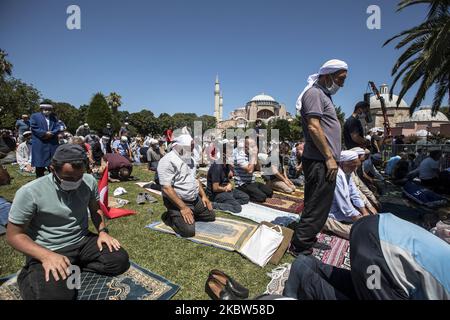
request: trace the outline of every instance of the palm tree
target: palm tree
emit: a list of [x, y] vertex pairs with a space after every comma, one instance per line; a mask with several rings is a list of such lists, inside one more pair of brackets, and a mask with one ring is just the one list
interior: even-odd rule
[[420, 81], [420, 83], [414, 98], [410, 106], [410, 113], [413, 113], [423, 100], [428, 89], [435, 85], [435, 92], [432, 107], [433, 116], [438, 111], [446, 94], [450, 101], [450, 84], [449, 80], [450, 66], [450, 18], [449, 8], [450, 0], [401, 0], [398, 5], [397, 12], [407, 7], [418, 4], [429, 4], [429, 9], [426, 20], [421, 24], [398, 34], [386, 41], [383, 45], [383, 47], [395, 39], [402, 38], [395, 48], [398, 49], [408, 46], [398, 59], [392, 70], [392, 76], [395, 76], [390, 92], [391, 98], [396, 84], [401, 77], [402, 88], [396, 102], [398, 106], [404, 96], [411, 88], [415, 84]]
[[12, 73], [12, 64], [8, 61], [6, 59], [7, 53], [1, 49], [0, 50], [0, 80], [3, 81], [5, 75], [9, 75], [9, 77]]
[[115, 115], [117, 113], [118, 109], [121, 105], [122, 104], [121, 99], [122, 97], [118, 94], [116, 92], [112, 92], [109, 94], [110, 95], [106, 97], [107, 99], [108, 104]]

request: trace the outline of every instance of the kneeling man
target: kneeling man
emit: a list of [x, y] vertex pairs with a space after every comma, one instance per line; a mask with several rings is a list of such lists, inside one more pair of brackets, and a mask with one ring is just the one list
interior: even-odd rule
[[[130, 267], [128, 253], [123, 249], [118, 241], [109, 235], [102, 218], [102, 213], [98, 205], [99, 195], [96, 181], [93, 176], [85, 173], [87, 159], [84, 151], [79, 145], [67, 144], [57, 148], [51, 164], [52, 173], [26, 184], [17, 191], [11, 208], [7, 233], [7, 241], [15, 249], [25, 254], [27, 262], [17, 278], [22, 299], [42, 299], [46, 300], [63, 299], [76, 299], [77, 290], [68, 288], [66, 280], [70, 273], [68, 269], [72, 264], [78, 266], [81, 270], [111, 276], [116, 276], [126, 271]], [[92, 234], [88, 229], [88, 213], [90, 213], [93, 224], [99, 234]]]
[[168, 211], [163, 214], [162, 219], [165, 223], [173, 228], [177, 233], [183, 237], [193, 237], [195, 234], [195, 221], [206, 221], [210, 222], [215, 220], [215, 214], [211, 203], [203, 189], [201, 182], [196, 177], [196, 164], [193, 158], [194, 141], [189, 134], [184, 134], [176, 138], [172, 145], [172, 150], [163, 157], [158, 163], [157, 172], [162, 190], [164, 204]]
[[351, 177], [351, 174], [360, 166], [360, 161], [357, 152], [347, 150], [341, 152], [337, 177], [333, 200], [328, 219], [327, 220], [324, 226], [324, 230], [331, 232], [345, 239], [349, 239], [350, 232], [353, 222], [358, 220], [363, 216], [369, 215], [364, 203], [354, 182]]

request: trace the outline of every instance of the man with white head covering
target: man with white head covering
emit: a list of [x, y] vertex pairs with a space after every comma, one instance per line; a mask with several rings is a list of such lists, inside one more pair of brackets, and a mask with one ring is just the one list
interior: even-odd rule
[[88, 123], [84, 123], [84, 124], [79, 126], [76, 131], [76, 136], [80, 136], [84, 137], [90, 134], [90, 129]]
[[32, 134], [32, 160], [31, 165], [36, 168], [36, 177], [38, 178], [44, 176], [46, 168], [48, 168], [52, 158], [59, 144], [58, 133], [59, 135], [60, 129], [57, 118], [53, 112], [53, 106], [50, 104], [41, 104], [40, 107], [41, 112], [33, 113], [31, 116], [30, 123]]
[[149, 142], [149, 148], [147, 151], [147, 153], [148, 169], [152, 171], [156, 171], [158, 166], [158, 164], [161, 159], [164, 155], [161, 152], [158, 140], [152, 138]]
[[30, 173], [34, 173], [34, 169], [31, 165], [31, 151], [32, 147], [31, 142], [31, 135], [32, 135], [31, 131], [25, 131], [22, 135], [23, 141], [24, 142], [20, 143], [16, 151], [16, 157], [18, 166], [19, 164], [19, 169], [22, 171]]
[[163, 200], [167, 211], [163, 214], [162, 219], [165, 223], [173, 228], [173, 230], [183, 237], [193, 237], [195, 234], [195, 221], [205, 221], [210, 222], [215, 220], [215, 214], [211, 203], [204, 191], [201, 183], [196, 176], [196, 165], [192, 153], [194, 146], [194, 141], [190, 135], [186, 134], [182, 134], [173, 141], [172, 150], [163, 157], [159, 162], [157, 169], [159, 183], [162, 187]]
[[338, 169], [337, 163], [339, 159], [341, 148], [341, 128], [331, 96], [335, 94], [344, 84], [347, 75], [348, 65], [343, 61], [334, 59], [326, 62], [320, 69], [318, 73], [310, 76], [306, 87], [300, 95], [297, 101], [297, 109], [300, 113], [302, 118], [302, 125], [305, 137], [305, 143], [302, 161], [303, 170], [305, 175], [305, 206], [299, 223], [296, 227], [290, 251], [293, 255], [304, 254], [312, 254], [312, 247], [316, 240], [316, 236], [325, 223], [332, 203]]
[[130, 161], [132, 162], [132, 158], [133, 160], [131, 149], [129, 145], [129, 141], [127, 136], [123, 136], [118, 140], [114, 141], [112, 147], [113, 153], [117, 153], [126, 158]]
[[358, 220], [363, 216], [369, 215], [368, 211], [365, 209], [365, 205], [354, 182], [351, 177], [351, 175], [357, 168], [360, 164], [358, 152], [346, 150], [341, 152], [338, 172], [336, 180], [336, 187], [334, 191], [334, 196], [328, 219], [327, 220], [324, 226], [324, 230], [331, 232], [345, 239], [349, 239], [350, 231], [353, 222]]

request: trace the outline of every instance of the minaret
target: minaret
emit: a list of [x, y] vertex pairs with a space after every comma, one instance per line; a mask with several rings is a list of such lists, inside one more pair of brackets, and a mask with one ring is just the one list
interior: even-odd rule
[[223, 93], [221, 93], [219, 99], [219, 120], [217, 121], [222, 121], [223, 119]]
[[214, 94], [214, 117], [216, 118], [217, 122], [220, 121], [219, 118], [219, 112], [220, 94], [220, 89], [219, 78], [217, 74], [216, 77]]

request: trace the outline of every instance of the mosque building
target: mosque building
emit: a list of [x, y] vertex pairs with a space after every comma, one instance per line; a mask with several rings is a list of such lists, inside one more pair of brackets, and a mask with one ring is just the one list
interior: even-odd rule
[[276, 119], [284, 119], [288, 120], [292, 119], [291, 115], [287, 112], [285, 105], [278, 102], [271, 96], [263, 93], [255, 96], [247, 102], [245, 106], [237, 108], [230, 113], [229, 119], [223, 119], [223, 98], [220, 87], [218, 76], [216, 78], [214, 94], [214, 115], [217, 121], [217, 125], [219, 129], [236, 128], [248, 128], [249, 124], [253, 123], [258, 120], [268, 123], [270, 121]]

